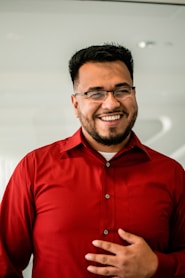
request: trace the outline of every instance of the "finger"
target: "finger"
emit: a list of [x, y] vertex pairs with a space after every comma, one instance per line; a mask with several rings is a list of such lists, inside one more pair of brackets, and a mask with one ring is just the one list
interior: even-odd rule
[[141, 240], [141, 237], [135, 235], [131, 233], [127, 232], [120, 228], [119, 230], [118, 228], [118, 233], [121, 238], [131, 244], [134, 244]]
[[95, 240], [91, 243], [95, 246], [102, 249], [107, 251], [111, 253], [116, 255], [117, 253], [117, 251], [118, 253], [120, 249], [120, 245], [110, 242], [99, 240]]
[[96, 262], [104, 265], [114, 266], [116, 264], [115, 260], [115, 256], [111, 255], [101, 254], [95, 254], [89, 253], [85, 255], [85, 258], [90, 261]]
[[115, 268], [111, 266], [103, 267], [98, 267], [90, 265], [87, 268], [88, 271], [92, 273], [104, 276], [118, 277], [116, 275], [116, 270]]

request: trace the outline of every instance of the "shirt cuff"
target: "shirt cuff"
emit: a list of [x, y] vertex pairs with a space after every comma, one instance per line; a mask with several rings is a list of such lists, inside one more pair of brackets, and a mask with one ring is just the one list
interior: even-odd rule
[[158, 252], [155, 252], [158, 258], [158, 267], [156, 273], [151, 277], [154, 278], [162, 278], [166, 277], [170, 278], [174, 278], [175, 268], [175, 263], [174, 256], [171, 254], [166, 254]]

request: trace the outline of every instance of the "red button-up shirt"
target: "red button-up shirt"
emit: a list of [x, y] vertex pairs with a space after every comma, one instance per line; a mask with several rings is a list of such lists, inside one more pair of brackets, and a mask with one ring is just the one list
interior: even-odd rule
[[141, 144], [133, 132], [128, 145], [108, 162], [98, 153], [88, 146], [82, 137], [80, 129], [73, 136], [38, 149], [25, 156], [17, 166], [9, 182], [1, 204], [1, 234], [3, 246], [0, 255], [0, 277], [21, 277], [22, 270], [28, 263], [33, 252], [33, 278], [67, 278], [72, 277], [83, 278], [98, 277], [86, 270], [89, 263], [85, 259], [85, 253], [103, 252], [92, 245], [92, 240], [100, 239], [122, 244], [127, 244], [118, 236], [117, 229], [121, 228], [144, 238], [159, 257], [159, 267], [155, 277], [160, 278], [185, 277], [185, 178], [183, 168], [175, 161]]

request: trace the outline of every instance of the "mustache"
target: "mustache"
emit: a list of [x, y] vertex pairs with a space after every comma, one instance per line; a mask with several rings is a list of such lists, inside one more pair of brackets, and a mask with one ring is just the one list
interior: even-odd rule
[[112, 115], [113, 113], [113, 115], [117, 114], [124, 115], [124, 114], [128, 115], [128, 112], [124, 109], [116, 108], [112, 110], [105, 110], [100, 113], [96, 114], [95, 116], [97, 117], [101, 115]]

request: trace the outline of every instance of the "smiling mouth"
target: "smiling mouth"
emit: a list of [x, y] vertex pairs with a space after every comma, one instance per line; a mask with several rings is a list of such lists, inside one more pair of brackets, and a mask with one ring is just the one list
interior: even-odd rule
[[101, 117], [101, 120], [106, 121], [112, 121], [119, 120], [121, 117], [121, 115], [108, 115]]

